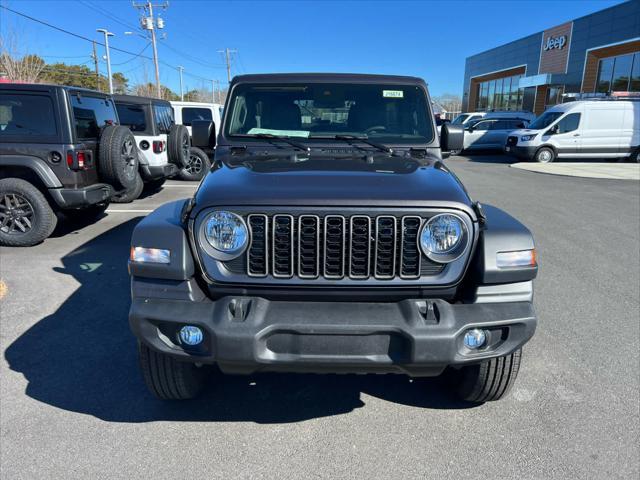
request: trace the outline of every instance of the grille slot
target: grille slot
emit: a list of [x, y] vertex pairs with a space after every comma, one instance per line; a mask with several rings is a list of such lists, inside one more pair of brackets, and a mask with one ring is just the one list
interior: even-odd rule
[[320, 264], [319, 266], [320, 254], [320, 217], [313, 215], [303, 215], [298, 218], [298, 276], [301, 278], [315, 278], [319, 276]]
[[371, 227], [371, 219], [367, 216], [352, 216], [350, 220], [349, 265], [349, 274], [350, 278], [359, 279], [364, 279], [369, 277], [370, 271]]
[[346, 238], [347, 230], [345, 217], [335, 215], [325, 216], [324, 225], [324, 278], [337, 279], [343, 278], [345, 274], [346, 252]]
[[250, 230], [251, 243], [241, 262], [225, 264], [230, 271], [236, 272], [239, 267], [251, 277], [261, 277], [313, 279], [322, 278], [332, 280], [347, 278], [354, 280], [364, 280], [372, 278], [379, 280], [390, 280], [396, 278], [411, 280], [441, 274], [445, 266], [422, 257], [418, 240], [421, 227], [425, 219], [417, 215], [400, 216], [391, 214], [375, 216], [355, 215], [349, 217], [333, 214], [322, 216], [307, 214], [296, 215], [280, 214], [271, 215], [251, 214], [245, 217]]
[[272, 251], [273, 264], [272, 268], [273, 276], [281, 278], [289, 278], [293, 276], [294, 272], [294, 218], [290, 215], [274, 215], [272, 223], [273, 232]]
[[248, 274], [251, 276], [268, 276], [268, 269], [269, 256], [268, 247], [268, 217], [265, 215], [248, 215], [248, 223], [250, 231], [251, 245], [248, 251], [247, 262]]
[[375, 246], [376, 250], [374, 260], [374, 277], [382, 279], [390, 279], [395, 276], [396, 254], [396, 218], [391, 216], [380, 216], [376, 218], [376, 242]]
[[418, 237], [422, 221], [421, 217], [415, 216], [406, 216], [402, 218], [400, 266], [400, 274], [401, 278], [411, 279], [419, 277], [421, 272], [421, 256], [418, 245]]

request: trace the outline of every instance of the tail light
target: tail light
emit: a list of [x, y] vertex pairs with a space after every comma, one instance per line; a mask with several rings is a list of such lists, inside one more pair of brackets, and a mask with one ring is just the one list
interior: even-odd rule
[[157, 154], [159, 154], [163, 152], [165, 146], [164, 141], [153, 141], [153, 152]]
[[72, 149], [67, 152], [67, 164], [70, 169], [76, 171], [89, 169], [92, 165], [91, 160], [92, 156], [90, 151], [80, 150], [73, 151]]

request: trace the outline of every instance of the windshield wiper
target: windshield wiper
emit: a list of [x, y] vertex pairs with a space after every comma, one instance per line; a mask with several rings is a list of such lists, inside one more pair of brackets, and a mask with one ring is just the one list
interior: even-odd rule
[[233, 137], [254, 138], [270, 140], [278, 140], [288, 144], [303, 151], [310, 152], [311, 148], [303, 144], [290, 139], [289, 137], [283, 136], [264, 133], [258, 133], [254, 134], [234, 134]]
[[361, 136], [349, 135], [342, 135], [338, 135], [324, 136], [313, 136], [308, 138], [323, 138], [328, 139], [343, 140], [347, 142], [352, 145], [358, 141], [364, 143], [373, 147], [381, 151], [392, 154], [395, 152], [391, 147], [371, 141], [370, 141], [366, 135]]

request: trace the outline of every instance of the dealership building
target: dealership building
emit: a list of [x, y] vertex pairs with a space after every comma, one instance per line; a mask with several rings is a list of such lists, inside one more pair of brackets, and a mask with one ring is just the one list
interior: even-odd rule
[[525, 110], [540, 114], [548, 107], [572, 98], [603, 95], [635, 95], [628, 92], [640, 92], [640, 0], [632, 0], [548, 29], [466, 58], [462, 109], [466, 111], [511, 110]]

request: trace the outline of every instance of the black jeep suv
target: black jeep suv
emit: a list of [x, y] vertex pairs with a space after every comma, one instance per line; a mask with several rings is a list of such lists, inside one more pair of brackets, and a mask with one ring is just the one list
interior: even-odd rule
[[95, 215], [103, 212], [113, 194], [125, 192], [134, 187], [138, 164], [135, 140], [129, 129], [118, 125], [116, 109], [110, 96], [94, 91], [53, 85], [1, 84], [0, 89], [0, 246], [29, 246], [41, 242], [53, 232], [59, 216], [73, 217]]
[[[532, 235], [522, 224], [501, 210], [472, 201], [462, 184], [442, 161], [442, 152], [462, 148], [462, 128], [444, 124], [439, 139], [425, 82], [412, 77], [326, 74], [282, 74], [238, 76], [231, 85], [212, 168], [191, 199], [165, 204], [140, 222], [133, 233], [129, 266], [133, 284], [129, 323], [138, 340], [140, 363], [148, 388], [161, 399], [181, 399], [195, 396], [212, 368], [236, 375], [262, 371], [334, 373], [403, 373], [413, 376], [449, 375], [458, 394], [467, 401], [482, 402], [502, 398], [517, 377], [523, 345], [535, 334], [536, 318], [532, 304], [537, 265]], [[193, 141], [198, 147], [211, 140], [208, 121], [193, 124]]]

